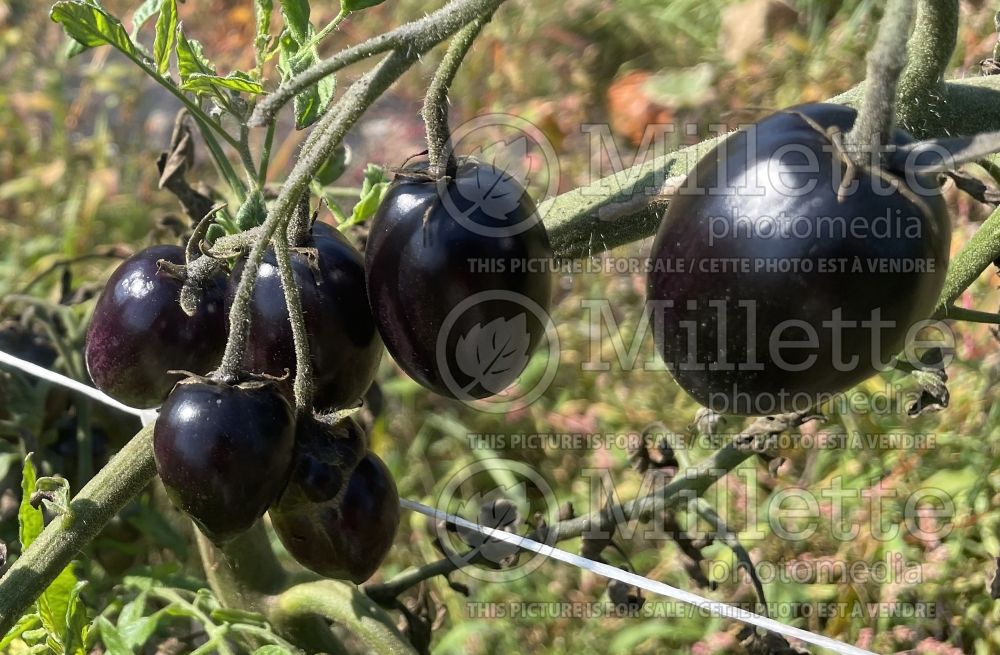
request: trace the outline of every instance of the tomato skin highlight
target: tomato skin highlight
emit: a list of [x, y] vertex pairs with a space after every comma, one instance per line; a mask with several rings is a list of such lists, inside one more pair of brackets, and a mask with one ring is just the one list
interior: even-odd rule
[[516, 380], [544, 334], [551, 297], [551, 246], [532, 199], [515, 179], [492, 166], [467, 160], [461, 164], [455, 177], [434, 180], [414, 171], [397, 174], [374, 218], [365, 251], [369, 298], [377, 326], [389, 351], [401, 368], [421, 385], [444, 396], [466, 400], [494, 396]]
[[[382, 356], [383, 346], [373, 321], [367, 299], [362, 256], [344, 236], [328, 225], [316, 222], [303, 249], [291, 251], [292, 269], [299, 291], [309, 344], [314, 376], [314, 404], [319, 411], [329, 411], [352, 406], [361, 399], [373, 380]], [[274, 252], [269, 249], [259, 270], [251, 302], [251, 324], [243, 364], [249, 372], [281, 376], [288, 370], [289, 376], [282, 387], [291, 399], [296, 365], [294, 342], [286, 304]], [[227, 308], [232, 304], [243, 270], [242, 260], [234, 268], [227, 293]], [[317, 257], [313, 267], [305, 249], [314, 249]]]
[[[870, 377], [902, 349], [911, 326], [931, 315], [944, 282], [950, 246], [951, 222], [938, 183], [933, 178], [885, 173], [884, 178], [859, 168], [855, 187], [837, 199], [844, 163], [837, 159], [830, 141], [803, 118], [803, 114], [823, 128], [837, 127], [845, 134], [854, 123], [856, 111], [839, 105], [813, 104], [778, 112], [757, 124], [752, 135], [741, 129], [699, 162], [672, 201], [653, 243], [646, 295], [656, 346], [678, 384], [698, 402], [721, 413], [760, 414], [809, 409], [813, 402], [846, 389]], [[893, 138], [897, 145], [913, 142], [909, 136], [897, 129]], [[886, 181], [907, 186], [907, 194], [886, 185]]]
[[221, 544], [249, 529], [282, 493], [291, 473], [294, 453], [295, 421], [291, 406], [274, 383], [255, 383], [239, 386], [211, 382], [186, 380], [177, 385], [164, 404], [154, 427], [153, 446], [157, 471], [173, 503], [188, 515], [208, 537]]
[[122, 403], [139, 408], [151, 408], [163, 402], [180, 376], [167, 374], [172, 370], [185, 370], [203, 373], [217, 365], [225, 346], [227, 328], [224, 309], [225, 276], [221, 271], [214, 274], [205, 286], [195, 314], [188, 317], [180, 307], [179, 297], [184, 282], [159, 269], [157, 262], [162, 259], [175, 264], [185, 264], [184, 249], [173, 245], [161, 245], [145, 249], [125, 261], [113, 272], [96, 304], [86, 338], [85, 358], [89, 374], [97, 388]]

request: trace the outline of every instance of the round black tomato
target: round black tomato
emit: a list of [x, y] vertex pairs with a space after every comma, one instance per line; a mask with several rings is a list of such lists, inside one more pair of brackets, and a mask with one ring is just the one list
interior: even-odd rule
[[[382, 562], [391, 547], [399, 521], [399, 497], [394, 481], [384, 463], [373, 453], [367, 452], [356, 465], [345, 486], [334, 497], [311, 496], [318, 488], [310, 478], [299, 477], [299, 467], [280, 500], [270, 511], [271, 520], [277, 534], [288, 551], [300, 564], [325, 577], [350, 580], [360, 584], [371, 576]], [[343, 472], [339, 467], [344, 460], [340, 459], [328, 464], [337, 471], [329, 476], [336, 479]]]
[[158, 268], [157, 262], [162, 259], [175, 264], [184, 264], [184, 250], [178, 246], [162, 245], [143, 250], [121, 264], [110, 277], [96, 305], [87, 334], [85, 354], [88, 371], [95, 385], [103, 392], [123, 403], [140, 408], [148, 408], [161, 404], [177, 381], [177, 377], [169, 374], [169, 370], [186, 370], [203, 373], [217, 365], [225, 346], [226, 330], [224, 307], [225, 275], [220, 271], [206, 283], [201, 300], [193, 317], [186, 315], [178, 303], [183, 281]]
[[254, 382], [236, 385], [189, 379], [177, 384], [162, 407], [154, 428], [153, 443], [157, 471], [173, 503], [189, 515], [203, 532], [214, 541], [223, 542], [249, 529], [283, 491], [290, 475], [294, 458], [295, 423], [292, 410], [283, 393], [272, 382]]
[[421, 171], [404, 172], [396, 176], [374, 218], [365, 252], [369, 297], [379, 331], [394, 359], [411, 378], [437, 393], [459, 399], [482, 398], [499, 393], [520, 375], [544, 332], [550, 302], [552, 249], [532, 199], [513, 177], [490, 165], [467, 160], [460, 165], [455, 178], [431, 179]]
[[[361, 399], [373, 380], [383, 349], [367, 300], [362, 256], [338, 231], [324, 224], [316, 223], [306, 244], [291, 254], [293, 272], [299, 291], [309, 341], [314, 377], [314, 405], [321, 411], [353, 406]], [[296, 369], [294, 343], [287, 309], [274, 253], [270, 250], [260, 266], [251, 304], [251, 324], [243, 365], [250, 372], [282, 376], [287, 369], [291, 374], [285, 386], [289, 393]], [[226, 301], [230, 304], [243, 271], [242, 261], [234, 268]]]
[[[679, 385], [701, 403], [721, 413], [756, 414], [803, 410], [884, 370], [934, 307], [945, 278], [950, 242], [949, 217], [936, 179], [905, 172], [858, 168], [853, 176], [829, 133], [830, 127], [849, 132], [857, 114], [852, 108], [818, 103], [780, 112], [729, 137], [698, 163], [673, 198], [653, 244], [648, 281], [648, 304], [657, 348]], [[908, 135], [898, 129], [892, 137], [896, 145], [913, 142]]]

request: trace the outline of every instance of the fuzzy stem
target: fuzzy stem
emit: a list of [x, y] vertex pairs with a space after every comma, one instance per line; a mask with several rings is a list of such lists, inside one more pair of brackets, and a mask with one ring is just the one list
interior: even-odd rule
[[272, 549], [262, 522], [258, 521], [251, 529], [228, 542], [221, 548], [215, 545], [199, 531], [195, 530], [198, 546], [206, 576], [213, 591], [226, 607], [239, 607], [262, 613], [266, 604], [266, 597], [281, 592], [286, 585], [287, 573], [277, 559]]
[[247, 123], [251, 126], [263, 126], [272, 122], [280, 109], [301, 91], [343, 68], [372, 56], [395, 49], [410, 54], [419, 55], [456, 33], [464, 25], [481, 15], [494, 12], [504, 0], [454, 0], [454, 1], [421, 19], [402, 26], [343, 51], [316, 64], [282, 84], [276, 91], [259, 102]]
[[155, 466], [152, 455], [152, 438], [153, 426], [149, 425], [142, 430], [119, 451], [102, 470], [81, 489], [70, 503], [71, 515], [51, 522], [25, 552], [13, 563], [0, 580], [0, 634], [5, 634], [46, 587], [131, 499], [138, 494], [155, 475]]
[[275, 132], [275, 123], [270, 123], [267, 128], [261, 156], [260, 167], [258, 173], [258, 185], [262, 188], [266, 185], [268, 171]]
[[375, 603], [352, 587], [344, 583], [331, 580], [324, 580], [296, 585], [272, 599], [268, 613], [279, 626], [293, 617], [316, 615], [346, 626], [372, 652], [382, 655], [412, 655], [416, 652], [394, 626], [392, 618]]
[[895, 117], [894, 112], [897, 87], [900, 75], [907, 61], [907, 43], [914, 16], [914, 0], [890, 0], [880, 24], [877, 40], [869, 54], [863, 101], [855, 125], [846, 137], [846, 144], [875, 153], [880, 147], [889, 144]]
[[954, 313], [953, 305], [970, 285], [1000, 256], [1000, 209], [998, 209], [984, 222], [966, 245], [951, 261], [945, 283], [934, 316], [941, 319], [951, 318]]
[[944, 101], [946, 89], [944, 82], [944, 76], [956, 46], [959, 23], [959, 0], [918, 0], [917, 13], [913, 32], [910, 38], [908, 52], [908, 63], [899, 80], [898, 98], [896, 114], [900, 126], [913, 134], [921, 131], [921, 117]]
[[294, 383], [294, 393], [297, 409], [301, 412], [307, 411], [312, 407], [313, 391], [313, 372], [309, 341], [304, 318], [299, 290], [294, 276], [287, 239], [280, 236], [274, 240], [275, 251], [279, 272], [290, 320], [296, 357], [296, 371]]
[[331, 109], [319, 121], [304, 145], [298, 160], [270, 210], [249, 254], [230, 311], [230, 334], [218, 373], [221, 379], [233, 379], [240, 367], [249, 331], [249, 308], [258, 271], [269, 243], [280, 226], [285, 225], [312, 179], [346, 133], [378, 97], [388, 89], [395, 80], [407, 70], [422, 52], [409, 51], [405, 54], [394, 50], [374, 68], [356, 81], [345, 93], [337, 107]]
[[457, 167], [450, 142], [450, 132], [448, 122], [448, 92], [466, 55], [485, 24], [492, 16], [493, 11], [478, 16], [455, 35], [428, 88], [423, 105], [422, 114], [425, 123], [428, 148], [429, 174], [436, 179], [442, 176], [454, 177]]

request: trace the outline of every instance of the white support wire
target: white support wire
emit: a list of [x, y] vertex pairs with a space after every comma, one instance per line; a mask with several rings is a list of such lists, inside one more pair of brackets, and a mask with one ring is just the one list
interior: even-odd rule
[[[408, 499], [400, 499], [400, 506], [438, 520], [446, 521], [460, 527], [476, 531], [492, 538], [538, 554], [647, 591], [679, 601], [720, 617], [729, 618], [845, 655], [878, 655], [870, 651], [821, 635], [797, 628], [720, 601], [714, 601], [694, 593], [599, 562], [578, 555], [525, 537], [481, 525]], [[95, 401], [139, 417], [144, 426], [156, 418], [156, 411], [132, 408], [111, 398], [97, 389], [4, 352], [0, 350], [0, 363], [77, 392]]]

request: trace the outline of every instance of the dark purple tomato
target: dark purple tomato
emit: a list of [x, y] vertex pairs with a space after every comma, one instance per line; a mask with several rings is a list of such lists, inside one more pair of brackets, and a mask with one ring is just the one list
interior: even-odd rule
[[[848, 168], [826, 132], [831, 127], [846, 133], [854, 123], [856, 111], [843, 106], [815, 103], [776, 113], [749, 129], [734, 133], [699, 162], [672, 200], [653, 244], [647, 296], [657, 347], [677, 383], [699, 402], [722, 413], [760, 414], [807, 409], [887, 367], [918, 323], [931, 315], [945, 278], [950, 242], [950, 220], [936, 179], [901, 171], [858, 169], [853, 184], [840, 192]], [[897, 146], [913, 140], [898, 129], [893, 138]]]
[[223, 542], [247, 530], [281, 494], [290, 476], [294, 457], [295, 424], [293, 412], [283, 393], [272, 382], [254, 382], [236, 385], [189, 379], [177, 384], [162, 407], [154, 428], [153, 443], [157, 470], [170, 498], [177, 507], [186, 513], [212, 541]]
[[[313, 479], [300, 477], [298, 468], [277, 505], [272, 507], [269, 514], [276, 533], [288, 551], [300, 564], [325, 577], [348, 580], [359, 584], [371, 577], [386, 556], [392, 544], [399, 521], [399, 497], [394, 481], [384, 463], [369, 451], [357, 463], [346, 484], [335, 496], [328, 498], [313, 495], [318, 488]], [[329, 463], [330, 467], [339, 469], [330, 478], [337, 478], [342, 474], [337, 463]]]
[[[321, 412], [356, 405], [369, 387], [377, 370], [383, 348], [367, 302], [362, 255], [338, 231], [318, 222], [313, 226], [310, 240], [300, 249], [291, 253], [293, 272], [300, 294], [314, 372], [315, 407]], [[250, 372], [282, 376], [287, 369], [291, 374], [284, 388], [290, 394], [296, 368], [293, 337], [274, 252], [269, 250], [259, 269], [251, 306], [251, 326], [243, 363]], [[230, 280], [227, 302], [231, 303], [243, 269], [243, 262], [236, 265]]]
[[338, 495], [354, 469], [367, 452], [366, 436], [360, 426], [351, 416], [331, 423], [322, 418], [307, 417], [298, 420], [296, 430], [296, 455], [290, 484], [281, 497], [281, 505], [287, 507], [292, 503], [315, 503], [329, 501]]
[[159, 269], [157, 262], [162, 259], [175, 264], [184, 264], [184, 250], [178, 246], [162, 245], [143, 250], [121, 264], [110, 277], [96, 305], [87, 334], [85, 355], [88, 371], [95, 385], [103, 392], [123, 403], [140, 408], [154, 407], [164, 401], [179, 376], [168, 374], [169, 370], [185, 370], [203, 374], [217, 365], [226, 343], [226, 326], [224, 308], [225, 276], [221, 271], [208, 280], [195, 315], [185, 315], [178, 302], [183, 281]]
[[465, 160], [454, 177], [435, 180], [418, 170], [397, 174], [373, 220], [366, 248], [367, 291], [378, 328], [393, 358], [408, 375], [427, 388], [451, 398], [474, 399], [498, 394], [522, 374], [545, 329], [550, 302], [552, 249], [532, 199], [515, 179], [492, 165]]

